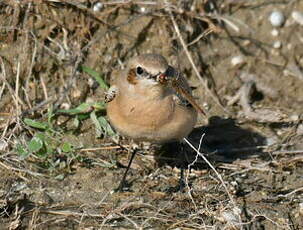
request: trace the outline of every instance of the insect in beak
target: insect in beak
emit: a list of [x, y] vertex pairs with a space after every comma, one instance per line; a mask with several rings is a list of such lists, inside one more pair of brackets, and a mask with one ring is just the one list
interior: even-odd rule
[[157, 75], [156, 80], [158, 82], [161, 84], [165, 84], [168, 80], [168, 76], [166, 76], [166, 75], [162, 73], [162, 74]]
[[155, 77], [156, 81], [162, 84], [164, 84], [168, 82], [169, 80], [173, 80], [174, 77], [176, 77], [176, 72], [174, 68], [170, 66], [169, 65], [167, 69], [164, 73], [160, 73]]

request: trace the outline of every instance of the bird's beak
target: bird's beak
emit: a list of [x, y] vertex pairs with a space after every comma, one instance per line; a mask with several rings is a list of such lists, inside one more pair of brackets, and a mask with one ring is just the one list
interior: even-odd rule
[[155, 80], [162, 84], [164, 84], [168, 82], [170, 80], [176, 76], [176, 71], [173, 67], [169, 66], [168, 66], [167, 70], [163, 73], [159, 73], [159, 74], [155, 76]]

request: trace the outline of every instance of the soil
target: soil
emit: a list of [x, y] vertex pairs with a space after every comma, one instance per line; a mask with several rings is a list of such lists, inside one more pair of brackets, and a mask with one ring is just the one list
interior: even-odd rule
[[[0, 229], [303, 229], [303, 116], [302, 112], [303, 94], [303, 22], [297, 21], [292, 17], [294, 10], [303, 13], [303, 1], [236, 0], [172, 1], [167, 4], [161, 1], [106, 1], [96, 10], [97, 1], [89, 0], [74, 1], [48, 1], [1, 1], [0, 6], [0, 172]], [[120, 141], [125, 148], [116, 144], [109, 136], [97, 137], [93, 119], [76, 120], [76, 116], [56, 113], [58, 109], [74, 108], [85, 102], [101, 102], [104, 98], [104, 91], [92, 76], [82, 71], [82, 65], [98, 72], [108, 82], [127, 62], [130, 58], [142, 53], [159, 53], [166, 57], [170, 64], [177, 67], [186, 77], [194, 89], [193, 93], [197, 101], [207, 113], [206, 117], [200, 116], [196, 128], [187, 139], [197, 148], [201, 143], [199, 155], [186, 143], [172, 143], [161, 146], [149, 146], [141, 145], [127, 177], [126, 192], [116, 191], [128, 162], [132, 141], [121, 137]], [[40, 131], [23, 122], [25, 118], [47, 123], [51, 109], [53, 111], [51, 140], [70, 144], [73, 148], [72, 154], [67, 154], [56, 147], [53, 152], [42, 158], [33, 153], [25, 157], [21, 157], [18, 146], [27, 144]], [[274, 27], [268, 19], [272, 11], [281, 11], [286, 19], [280, 27]], [[184, 189], [180, 191], [180, 173], [185, 168]], [[105, 111], [100, 111], [97, 116], [106, 116]], [[181, 38], [187, 46], [182, 45]]]

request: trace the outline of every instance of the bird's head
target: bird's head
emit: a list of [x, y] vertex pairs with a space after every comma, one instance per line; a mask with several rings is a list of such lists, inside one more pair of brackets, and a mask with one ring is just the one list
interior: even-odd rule
[[166, 84], [163, 84], [169, 80], [175, 73], [174, 67], [169, 66], [166, 60], [163, 56], [156, 54], [145, 54], [136, 57], [130, 60], [128, 64], [128, 68], [127, 81], [131, 84], [135, 85], [138, 84], [149, 87], [154, 86], [162, 86]]

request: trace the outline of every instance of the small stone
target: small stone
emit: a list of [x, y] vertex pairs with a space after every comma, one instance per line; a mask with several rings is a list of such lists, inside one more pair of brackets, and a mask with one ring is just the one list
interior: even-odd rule
[[276, 27], [280, 27], [284, 24], [285, 20], [285, 18], [282, 12], [277, 10], [275, 11], [274, 11], [270, 14], [269, 19], [270, 22], [272, 26]]
[[144, 7], [140, 7], [140, 11], [141, 13], [145, 13], [146, 12], [146, 8]]
[[294, 121], [298, 121], [299, 119], [299, 115], [295, 114], [294, 114], [290, 116], [290, 120]]
[[251, 44], [251, 41], [249, 40], [244, 40], [243, 42], [243, 46], [247, 46]]
[[232, 57], [231, 62], [232, 66], [236, 66], [241, 64], [244, 63], [244, 59], [242, 55], [240, 55]]
[[93, 88], [94, 85], [96, 81], [92, 78], [89, 78], [88, 81], [88, 85], [91, 87], [89, 88]]
[[196, 9], [196, 8], [195, 4], [192, 4], [190, 8], [190, 11], [195, 11]]
[[98, 12], [103, 8], [103, 4], [100, 2], [98, 2], [94, 4], [93, 9], [94, 12]]
[[291, 50], [293, 46], [291, 45], [293, 44], [289, 43], [287, 45], [287, 49], [290, 50]]
[[282, 46], [282, 42], [280, 41], [276, 41], [275, 43], [274, 41], [273, 48], [278, 49], [280, 49]]
[[279, 35], [279, 31], [277, 29], [273, 29], [271, 32], [271, 35], [275, 37]]
[[208, 111], [210, 109], [210, 105], [206, 102], [203, 103], [203, 108]]
[[301, 25], [303, 25], [303, 13], [298, 11], [293, 11], [291, 15], [294, 21]]
[[70, 104], [69, 103], [65, 103], [65, 102], [61, 104], [60, 107], [61, 109], [65, 109], [66, 110], [70, 109]]
[[278, 137], [279, 136], [283, 135], [283, 131], [279, 130], [277, 132]]

